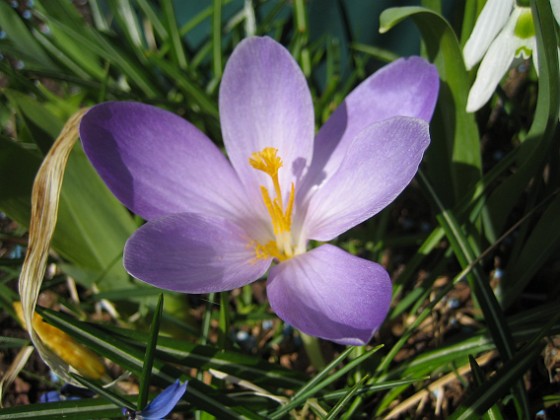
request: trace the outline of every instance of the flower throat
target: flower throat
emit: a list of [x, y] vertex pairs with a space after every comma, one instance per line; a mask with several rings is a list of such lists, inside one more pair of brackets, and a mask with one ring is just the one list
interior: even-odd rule
[[292, 217], [295, 195], [295, 187], [292, 181], [287, 206], [284, 208], [282, 197], [282, 193], [278, 177], [278, 171], [283, 165], [282, 161], [276, 148], [266, 147], [262, 151], [252, 153], [249, 159], [249, 164], [255, 169], [263, 172], [270, 176], [273, 184], [274, 194], [272, 199], [268, 189], [264, 186], [260, 186], [262, 198], [270, 217], [276, 241], [270, 241], [264, 245], [258, 243], [254, 246], [257, 258], [262, 259], [273, 257], [280, 261], [284, 261], [294, 255], [291, 232]]

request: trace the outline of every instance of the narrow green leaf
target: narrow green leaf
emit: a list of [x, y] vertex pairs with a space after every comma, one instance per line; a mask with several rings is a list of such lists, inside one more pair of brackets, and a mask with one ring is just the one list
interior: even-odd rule
[[[490, 332], [502, 357], [506, 361], [511, 360], [515, 352], [512, 336], [501, 308], [489, 283], [483, 276], [478, 267], [473, 266], [472, 273], [466, 277], [470, 280], [470, 285], [484, 314], [484, 318], [488, 324]], [[471, 266], [476, 259], [476, 255], [480, 254], [467, 239], [461, 227], [456, 220], [452, 212], [445, 209], [439, 198], [422, 172], [420, 170], [419, 175], [420, 180], [433, 199], [441, 213], [437, 217], [439, 223], [445, 231], [456, 256], [463, 268]], [[515, 392], [521, 403], [527, 415], [529, 411], [527, 398], [522, 383], [517, 383]]]
[[[556, 194], [555, 198], [547, 207], [542, 216], [532, 229], [530, 234], [524, 242], [522, 250], [518, 258], [514, 259], [507, 268], [505, 277], [503, 283], [503, 306], [507, 308], [510, 306], [529, 283], [537, 272], [549, 259], [557, 248], [560, 243], [560, 231], [558, 228], [558, 216], [560, 213], [560, 194]], [[544, 199], [548, 200], [550, 196]]]
[[121, 0], [115, 4], [113, 3], [109, 3], [111, 6], [116, 5], [115, 14], [120, 23], [119, 28], [125, 31], [127, 37], [131, 45], [135, 48], [141, 51], [145, 48], [145, 44], [144, 40], [143, 31], [140, 26], [137, 17], [136, 11], [132, 6], [130, 0]]
[[[35, 37], [40, 44], [44, 47], [46, 51], [50, 54], [59, 62], [70, 71], [75, 75], [83, 79], [90, 79], [91, 77], [86, 70], [85, 72], [80, 65], [76, 64], [76, 60], [52, 42], [51, 38], [39, 32], [34, 32]], [[88, 67], [93, 62], [89, 61], [87, 63]], [[95, 70], [95, 66], [93, 69]]]
[[167, 30], [159, 17], [154, 10], [152, 4], [146, 0], [136, 0], [136, 2], [141, 11], [143, 12], [147, 20], [152, 24], [155, 31], [161, 39], [165, 40], [168, 38], [168, 34]]
[[[232, 351], [223, 351], [211, 346], [205, 346], [182, 340], [163, 336], [158, 338], [158, 358], [165, 362], [191, 367], [204, 370], [213, 369], [247, 380], [267, 389], [286, 388], [300, 388], [305, 382], [305, 376], [300, 372], [283, 368], [279, 366], [258, 359], [252, 356], [236, 353]], [[115, 333], [142, 341], [146, 340], [146, 333], [135, 331], [119, 329], [114, 329]]]
[[532, 125], [525, 141], [518, 147], [516, 172], [501, 183], [489, 198], [487, 205], [489, 216], [485, 226], [489, 240], [493, 240], [503, 228], [508, 219], [508, 215], [532, 178], [540, 175], [547, 160], [554, 153], [557, 144], [554, 140], [558, 138], [558, 115], [560, 107], [560, 85], [558, 53], [555, 30], [556, 24], [548, 0], [538, 0], [532, 3], [533, 19], [535, 23], [535, 28], [539, 61], [539, 78], [537, 104]]
[[307, 16], [306, 3], [302, 0], [294, 0], [293, 5], [293, 12], [295, 21], [295, 25], [297, 32], [295, 38], [295, 47], [292, 51], [297, 58], [298, 56], [302, 70], [306, 77], [310, 77], [311, 73], [311, 66], [310, 51], [308, 46], [309, 36], [309, 26], [307, 20]]
[[358, 43], [353, 43], [349, 46], [354, 50], [367, 54], [380, 61], [388, 63], [393, 61], [399, 58], [399, 56], [393, 52], [379, 47]]
[[230, 312], [229, 307], [229, 292], [222, 292], [219, 294], [220, 298], [219, 323], [219, 327], [220, 333], [218, 340], [218, 347], [222, 349], [226, 348], [230, 322], [229, 317]]
[[150, 379], [155, 355], [155, 351], [158, 339], [159, 327], [163, 309], [163, 303], [164, 299], [163, 294], [160, 294], [154, 313], [150, 329], [149, 339], [146, 345], [146, 349], [144, 362], [140, 379], [140, 386], [137, 404], [138, 410], [143, 410], [147, 403], [150, 384]]
[[184, 92], [190, 102], [199, 106], [201, 111], [218, 120], [218, 108], [216, 104], [204, 91], [185, 75], [185, 73], [165, 60], [152, 56], [150, 58], [154, 64], [176, 84], [177, 88]]
[[[485, 381], [484, 375], [480, 367], [473, 356], [469, 355], [469, 361], [474, 380], [477, 386], [482, 386]], [[502, 415], [497, 404], [495, 404], [489, 409], [487, 413], [484, 413], [483, 418], [485, 420], [499, 420], [504, 419]]]
[[[97, 353], [113, 361], [126, 370], [130, 370], [134, 374], [140, 376], [144, 361], [144, 351], [140, 347], [124, 342], [114, 335], [96, 326], [80, 322], [65, 314], [37, 308], [45, 320], [70, 335], [78, 341], [89, 347]], [[245, 407], [240, 407], [232, 400], [195, 379], [189, 379], [189, 391], [185, 396], [185, 400], [189, 401], [198, 408], [209, 412], [219, 418], [230, 419], [237, 419], [243, 416], [253, 419], [262, 418]], [[156, 357], [154, 363], [152, 374], [154, 383], [163, 387], [171, 384], [179, 377], [184, 376], [184, 372], [164, 363]]]
[[131, 410], [135, 410], [134, 404], [126, 399], [114, 393], [100, 385], [92, 381], [70, 372], [70, 376], [77, 381], [83, 385], [87, 388], [95, 392], [110, 401], [117, 406], [123, 408], [127, 408]]
[[[419, 378], [415, 378], [411, 379], [390, 381], [391, 380], [384, 381], [383, 383], [372, 385], [365, 385], [358, 389], [356, 393], [357, 395], [373, 393], [393, 388], [398, 386], [407, 385], [411, 385], [420, 381], [428, 379], [427, 377], [423, 377]], [[327, 400], [338, 399], [342, 398], [347, 395], [351, 388], [349, 389], [342, 389], [331, 392], [326, 393], [325, 395], [321, 396], [321, 400]]]
[[110, 24], [105, 16], [105, 15], [100, 4], [100, 0], [90, 0], [89, 3], [94, 23], [96, 29], [102, 32], [107, 32], [110, 28]]
[[17, 13], [12, 9], [8, 3], [2, 1], [0, 4], [0, 26], [6, 33], [11, 41], [23, 55], [19, 58], [26, 62], [26, 66], [37, 66], [52, 70], [57, 70], [58, 68], [49, 57], [34, 38], [30, 31], [23, 22]]
[[24, 339], [11, 337], [0, 336], [0, 349], [4, 349], [19, 348], [28, 345], [30, 341], [28, 339]]
[[[93, 54], [108, 61], [121, 70], [134, 83], [141, 89], [148, 98], [153, 98], [159, 95], [158, 89], [152, 81], [147, 68], [143, 66], [115, 43], [110, 41], [102, 34], [96, 31], [84, 24], [81, 18], [64, 19], [61, 10], [66, 12], [67, 4], [61, 0], [52, 0], [50, 1], [41, 3], [45, 19], [53, 31], [58, 30], [68, 37], [74, 40], [76, 44], [80, 45], [88, 54]], [[105, 74], [103, 71], [103, 78]]]
[[334, 382], [351, 370], [358, 366], [378, 351], [382, 346], [377, 346], [354, 359], [337, 371], [332, 372], [341, 362], [349, 356], [353, 349], [351, 346], [344, 352], [330, 363], [303, 387], [299, 389], [289, 402], [278, 409], [269, 415], [269, 419], [276, 419], [282, 417], [285, 413], [301, 404], [309, 398], [319, 392], [327, 386]]
[[337, 403], [329, 412], [325, 419], [326, 420], [337, 419], [341, 411], [348, 405], [351, 400], [362, 388], [364, 384], [368, 377], [364, 376], [361, 380], [354, 385]]
[[536, 336], [519, 351], [512, 359], [508, 361], [499, 369], [495, 375], [475, 390], [452, 416], [451, 418], [461, 420], [465, 420], [480, 416], [485, 412], [503, 395], [504, 395], [513, 384], [521, 379], [523, 374], [536, 362], [544, 346], [543, 338], [548, 335], [550, 328], [560, 319], [560, 314], [556, 314], [539, 332]]
[[59, 402], [28, 405], [7, 408], [0, 410], [0, 420], [11, 420], [28, 419], [51, 420], [63, 418], [75, 420], [84, 420], [110, 418], [122, 418], [122, 408], [104, 399], [85, 399]]
[[222, 75], [222, 66], [223, 68], [222, 59], [223, 54], [222, 51], [222, 13], [222, 0], [212, 0], [213, 9], [211, 29], [212, 33], [212, 59], [214, 78], [216, 80], [220, 80]]
[[4, 89], [3, 92], [8, 99], [12, 108], [19, 111], [18, 113], [26, 118], [52, 138], [42, 142], [43, 139], [36, 139], [37, 144], [43, 153], [46, 153], [52, 144], [53, 140], [60, 132], [64, 124], [61, 120], [41, 103], [30, 95], [9, 89]]
[[20, 145], [0, 135], [0, 209], [11, 217], [12, 219], [25, 226], [29, 223], [31, 204], [30, 200], [32, 183], [39, 168], [41, 161], [39, 156], [24, 148]]
[[183, 70], [187, 68], [187, 61], [180, 36], [174, 9], [172, 1], [165, 1], [161, 3], [164, 18], [164, 22], [169, 38], [171, 45], [171, 56], [177, 68]]

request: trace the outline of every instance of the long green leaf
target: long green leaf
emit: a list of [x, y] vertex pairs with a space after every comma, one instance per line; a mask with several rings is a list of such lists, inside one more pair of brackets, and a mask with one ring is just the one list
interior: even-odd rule
[[27, 66], [43, 68], [51, 70], [57, 70], [58, 68], [46, 53], [38, 42], [34, 38], [30, 31], [22, 21], [18, 14], [13, 10], [7, 2], [2, 1], [0, 4], [0, 25], [21, 54], [19, 58], [23, 60]]
[[173, 2], [168, 1], [162, 3], [164, 22], [169, 37], [168, 39], [171, 44], [171, 56], [178, 70], [185, 70], [187, 67], [187, 60], [177, 24]]
[[[140, 377], [144, 361], [144, 353], [142, 349], [120, 340], [113, 334], [108, 333], [98, 327], [77, 321], [65, 314], [38, 308], [38, 311], [47, 321], [98, 353], [112, 360], [123, 368], [132, 372]], [[198, 408], [206, 411], [220, 418], [239, 418], [243, 416], [256, 419], [261, 417], [246, 408], [237, 406], [235, 402], [195, 379], [189, 379], [189, 391], [185, 396], [185, 400], [189, 401]], [[185, 376], [183, 371], [161, 362], [156, 356], [152, 373], [153, 382], [161, 386], [167, 386], [181, 376]]]
[[59, 31], [75, 41], [85, 51], [89, 54], [93, 54], [111, 63], [122, 71], [149, 98], [157, 97], [159, 93], [158, 88], [153, 82], [147, 68], [142, 66], [138, 61], [131, 56], [131, 52], [112, 42], [102, 34], [96, 31], [84, 24], [82, 19], [78, 18], [65, 18], [66, 14], [70, 13], [68, 10], [68, 4], [61, 0], [51, 0], [46, 2], [44, 1], [40, 3], [44, 17], [47, 22], [53, 29]]
[[538, 334], [517, 353], [514, 358], [508, 361], [497, 371], [496, 375], [491, 378], [481, 386], [476, 389], [453, 415], [452, 418], [460, 420], [465, 420], [482, 415], [485, 412], [498, 400], [498, 398], [506, 393], [511, 385], [520, 380], [523, 374], [535, 363], [541, 352], [544, 345], [543, 338], [548, 334], [550, 329], [558, 320], [560, 316], [557, 314], [540, 330]]
[[378, 351], [383, 346], [377, 346], [354, 359], [337, 371], [333, 371], [337, 365], [347, 358], [353, 349], [350, 347], [338, 357], [329, 364], [303, 387], [299, 389], [289, 402], [281, 407], [277, 410], [269, 415], [269, 419], [278, 419], [291, 409], [295, 408], [351, 370], [358, 366]]
[[546, 209], [542, 216], [533, 228], [529, 236], [524, 242], [522, 250], [518, 258], [514, 259], [511, 264], [507, 267], [507, 273], [503, 283], [503, 306], [507, 308], [511, 305], [523, 290], [529, 283], [537, 272], [551, 257], [560, 244], [560, 231], [558, 228], [558, 215], [560, 215], [560, 194], [556, 194], [555, 198]]
[[151, 373], [153, 365], [157, 343], [160, 323], [163, 309], [163, 294], [160, 294], [154, 313], [150, 329], [149, 338], [146, 345], [145, 357], [142, 370], [142, 374], [140, 378], [140, 386], [137, 405], [139, 410], [143, 410], [147, 402], [149, 390]]
[[[481, 368], [473, 357], [469, 355], [469, 361], [474, 380], [477, 386], [482, 386], [484, 382], [484, 375]], [[485, 420], [502, 420], [503, 418], [501, 413], [497, 404], [489, 409], [487, 413], [484, 413], [483, 418]]]
[[68, 401], [28, 405], [13, 407], [0, 410], [0, 420], [36, 419], [45, 420], [51, 420], [63, 418], [74, 420], [84, 420], [110, 418], [122, 417], [122, 408], [104, 399], [88, 399], [84, 400]]
[[[161, 360], [169, 363], [182, 365], [204, 370], [212, 369], [224, 372], [230, 375], [241, 378], [254, 383], [259, 386], [269, 389], [284, 388], [299, 388], [305, 384], [305, 376], [297, 371], [289, 370], [265, 361], [259, 360], [254, 357], [230, 351], [222, 351], [210, 346], [203, 346], [174, 338], [162, 336], [158, 340], [158, 356]], [[142, 332], [119, 329], [114, 329], [115, 333], [138, 340], [146, 340], [147, 334]]]
[[[474, 266], [471, 274], [467, 277], [484, 314], [484, 318], [488, 324], [490, 332], [502, 357], [506, 362], [513, 358], [515, 350], [512, 336], [501, 308], [489, 283], [483, 276], [479, 268]], [[464, 268], [472, 264], [479, 253], [473, 246], [466, 237], [452, 212], [446, 210], [425, 176], [420, 171], [420, 179], [433, 199], [441, 213], [437, 217], [439, 223], [445, 231], [456, 256], [460, 263]], [[523, 406], [526, 415], [528, 412], [528, 403], [522, 382], [516, 385], [516, 394]]]

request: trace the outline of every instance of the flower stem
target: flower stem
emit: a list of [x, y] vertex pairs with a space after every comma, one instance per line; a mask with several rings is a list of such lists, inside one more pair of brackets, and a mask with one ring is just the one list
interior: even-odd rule
[[309, 359], [312, 366], [318, 371], [320, 371], [325, 368], [326, 364], [320, 348], [319, 340], [317, 337], [313, 337], [300, 332], [301, 337], [303, 342], [306, 353]]

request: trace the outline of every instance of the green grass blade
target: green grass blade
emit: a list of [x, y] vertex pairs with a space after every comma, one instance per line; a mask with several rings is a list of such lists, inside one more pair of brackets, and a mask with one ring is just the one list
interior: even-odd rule
[[215, 101], [208, 96], [204, 91], [191, 80], [181, 70], [162, 59], [155, 57], [151, 57], [152, 62], [157, 65], [159, 69], [171, 79], [176, 84], [177, 88], [183, 92], [188, 99], [188, 101], [199, 106], [201, 111], [211, 117], [218, 119], [218, 108]]
[[173, 61], [178, 69], [185, 70], [187, 67], [187, 60], [180, 36], [174, 9], [173, 2], [169, 1], [165, 1], [161, 3], [164, 20], [164, 24], [167, 30], [169, 36], [169, 40], [171, 44], [171, 56]]
[[[51, 41], [51, 39], [45, 35], [39, 32], [34, 32], [34, 35], [37, 40], [46, 51], [71, 72], [76, 76], [82, 79], [91, 79], [90, 74], [79, 65], [77, 64], [75, 60], [63, 51]], [[90, 65], [90, 62], [86, 63]]]
[[558, 137], [558, 115], [560, 107], [560, 85], [558, 52], [555, 32], [556, 24], [548, 0], [536, 0], [532, 7], [537, 43], [539, 62], [539, 78], [537, 104], [532, 125], [525, 141], [519, 146], [517, 155], [518, 165], [517, 171], [498, 186], [488, 200], [487, 206], [489, 213], [489, 219], [485, 226], [489, 233], [489, 239], [492, 240], [503, 228], [508, 219], [508, 215], [532, 178], [540, 175], [546, 161], [554, 152], [551, 148], [557, 147], [555, 141]]
[[299, 389], [289, 402], [267, 416], [271, 419], [276, 419], [282, 417], [285, 413], [301, 404], [351, 370], [362, 363], [378, 351], [383, 346], [377, 346], [354, 359], [337, 371], [332, 372], [341, 362], [349, 356], [353, 349], [351, 346], [344, 352], [330, 363], [303, 387]]
[[[299, 388], [305, 384], [305, 376], [297, 371], [289, 370], [267, 362], [259, 360], [254, 357], [231, 351], [221, 351], [211, 346], [203, 346], [182, 340], [161, 336], [158, 341], [158, 358], [166, 362], [207, 370], [212, 369], [224, 372], [230, 375], [244, 379], [271, 390], [278, 387], [287, 388]], [[130, 337], [137, 337], [141, 340], [145, 340], [145, 333], [135, 332], [119, 329], [117, 333]]]
[[103, 12], [102, 7], [99, 3], [103, 0], [90, 0], [89, 3], [95, 28], [102, 32], [108, 32], [110, 28], [110, 24], [108, 20]]
[[548, 334], [550, 329], [559, 320], [560, 316], [558, 313], [541, 329], [539, 333], [516, 354], [515, 357], [508, 361], [497, 371], [496, 375], [491, 378], [480, 387], [473, 392], [451, 418], [459, 420], [465, 420], [479, 416], [486, 412], [501, 396], [505, 394], [512, 385], [520, 380], [525, 372], [533, 365], [539, 356], [544, 346], [543, 338]]
[[223, 68], [222, 59], [223, 54], [222, 49], [222, 0], [212, 0], [213, 7], [211, 28], [212, 34], [211, 38], [212, 40], [212, 61], [214, 77], [215, 80], [220, 80], [222, 75]]
[[21, 419], [42, 420], [51, 420], [63, 418], [75, 420], [83, 420], [113, 418], [122, 418], [122, 408], [104, 399], [87, 399], [85, 400], [78, 400], [28, 405], [7, 408], [0, 410], [0, 420], [17, 420]]
[[[468, 276], [471, 287], [484, 314], [484, 318], [488, 324], [490, 332], [503, 359], [507, 362], [513, 358], [515, 351], [512, 336], [500, 306], [489, 283], [480, 272], [479, 267], [473, 267], [472, 275]], [[473, 264], [480, 253], [473, 249], [472, 245], [465, 236], [461, 227], [457, 222], [452, 212], [445, 209], [439, 198], [422, 172], [419, 172], [419, 178], [430, 195], [441, 213], [437, 217], [438, 221], [445, 231], [456, 256], [462, 266], [466, 267]], [[516, 394], [523, 406], [526, 414], [528, 414], [528, 403], [522, 382], [516, 384]]]
[[27, 66], [39, 66], [39, 68], [44, 68], [52, 70], [57, 70], [58, 68], [36, 40], [18, 15], [7, 2], [0, 2], [0, 26], [17, 48], [21, 52], [25, 54], [24, 60]]
[[353, 50], [361, 52], [366, 54], [380, 61], [388, 63], [393, 61], [399, 58], [399, 56], [391, 51], [375, 46], [365, 44], [357, 43], [352, 43], [350, 46]]
[[114, 14], [119, 23], [119, 28], [124, 31], [127, 38], [132, 47], [137, 49], [139, 51], [143, 51], [145, 47], [143, 32], [137, 19], [136, 11], [132, 6], [130, 0], [121, 0], [118, 2], [109, 4], [114, 7]]
[[349, 404], [351, 400], [358, 392], [363, 386], [367, 379], [367, 376], [364, 376], [361, 380], [352, 387], [337, 403], [329, 412], [325, 419], [326, 420], [330, 420], [337, 419], [341, 411]]
[[154, 10], [152, 4], [146, 0], [136, 0], [136, 3], [148, 21], [152, 24], [155, 31], [158, 36], [163, 40], [167, 40], [168, 36], [168, 32], [160, 18]]
[[149, 339], [146, 345], [146, 349], [144, 362], [140, 379], [140, 385], [137, 406], [138, 410], [143, 410], [147, 403], [149, 390], [151, 373], [153, 365], [158, 338], [159, 328], [161, 318], [163, 310], [163, 300], [164, 302], [163, 294], [160, 294], [154, 313], [150, 329]]
[[[474, 380], [477, 386], [482, 386], [485, 380], [484, 375], [480, 367], [474, 358], [469, 354], [469, 361]], [[485, 420], [502, 420], [503, 417], [499, 409], [498, 405], [493, 405], [488, 411], [487, 413], [484, 413], [483, 418]]]
[[123, 408], [127, 408], [132, 410], [136, 410], [134, 404], [128, 400], [114, 393], [100, 385], [92, 381], [70, 372], [70, 376], [85, 387], [95, 392], [110, 401], [117, 406]]
[[[511, 305], [534, 277], [537, 272], [554, 254], [560, 243], [560, 231], [558, 228], [558, 216], [560, 213], [560, 194], [556, 194], [554, 200], [549, 204], [539, 220], [532, 228], [528, 238], [524, 241], [522, 250], [519, 256], [512, 261], [511, 265], [507, 267], [506, 276], [503, 282], [503, 306], [507, 308]], [[549, 196], [544, 199], [547, 201], [552, 197]]]
[[[124, 49], [113, 40], [87, 26], [79, 16], [75, 17], [75, 11], [71, 12], [68, 8], [69, 4], [61, 0], [52, 0], [50, 1], [41, 3], [43, 16], [44, 20], [49, 24], [53, 31], [59, 31], [81, 48], [84, 53], [92, 54], [105, 60], [121, 70], [148, 98], [152, 98], [160, 96], [159, 88], [153, 83], [147, 67], [143, 65], [130, 55], [130, 51]], [[66, 17], [69, 13], [72, 17]], [[105, 76], [105, 72], [103, 72], [103, 79]]]
[[[65, 314], [39, 308], [38, 311], [45, 320], [68, 334], [97, 353], [113, 361], [126, 370], [130, 371], [140, 377], [144, 361], [144, 353], [143, 348], [123, 341], [114, 335], [103, 330], [96, 326], [77, 321]], [[189, 390], [185, 395], [184, 399], [197, 407], [210, 413], [220, 418], [237, 419], [243, 416], [253, 419], [262, 418], [248, 409], [238, 406], [234, 401], [195, 379], [189, 379]], [[152, 374], [153, 383], [163, 387], [169, 385], [185, 373], [164, 363], [156, 357], [154, 363]]]

